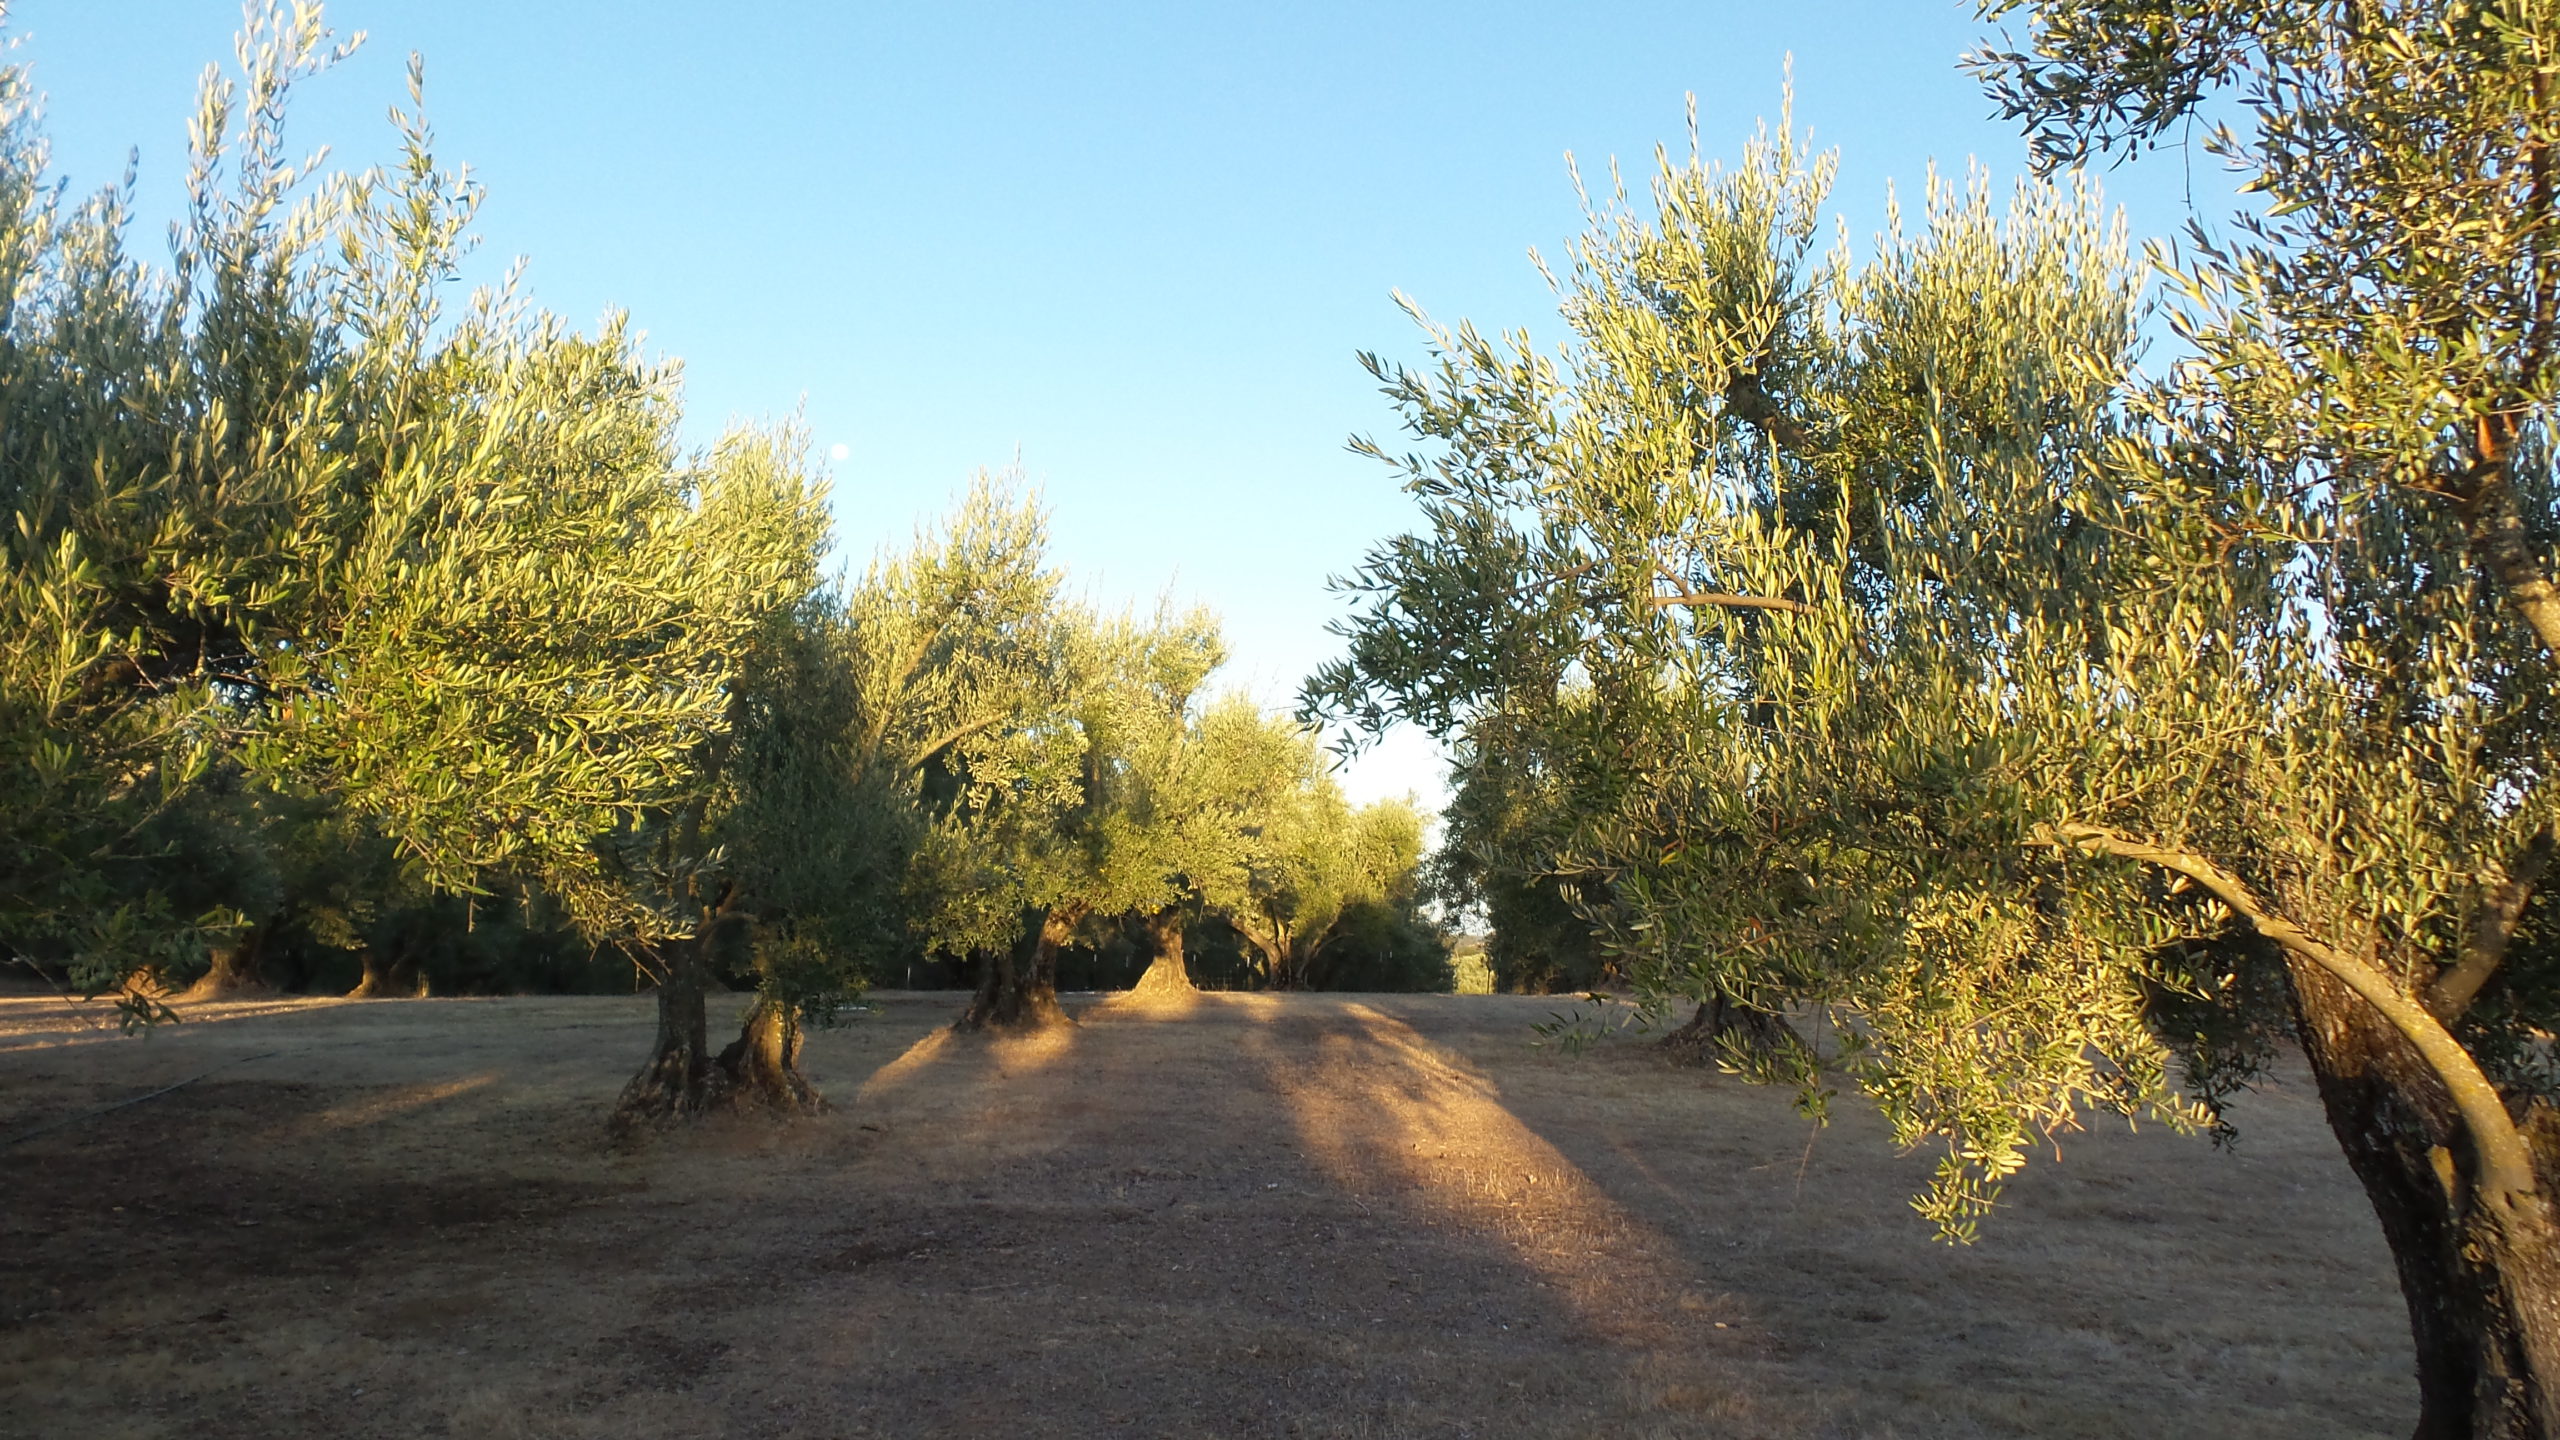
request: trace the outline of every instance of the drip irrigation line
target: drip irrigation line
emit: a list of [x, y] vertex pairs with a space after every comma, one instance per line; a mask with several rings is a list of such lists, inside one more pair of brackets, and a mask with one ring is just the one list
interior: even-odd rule
[[0, 1148], [7, 1148], [54, 1131], [168, 1094], [225, 1069], [286, 1053], [276, 1050], [228, 1060], [179, 1081], [152, 1091], [37, 1126], [0, 1140]]

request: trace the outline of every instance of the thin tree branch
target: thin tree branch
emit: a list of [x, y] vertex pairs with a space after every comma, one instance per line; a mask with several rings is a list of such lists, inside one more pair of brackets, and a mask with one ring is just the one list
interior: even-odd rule
[[2426, 993], [2427, 1008], [2447, 1026], [2458, 1020], [2503, 961], [2524, 910], [2555, 854], [2554, 835], [2547, 829], [2536, 834], [2511, 866], [2495, 869], [2474, 915], [2460, 961], [2440, 975]]
[[1529, 581], [1502, 592], [1496, 596], [1496, 600], [1506, 600], [1520, 597], [1587, 574], [1599, 567], [1602, 561], [1595, 559], [1558, 572]]
[[1799, 614], [1816, 614], [1815, 606], [1786, 598], [1715, 592], [1683, 592], [1652, 597], [1651, 602], [1656, 608], [1687, 606], [1774, 610]]
[[1014, 715], [1011, 710], [1000, 710], [983, 717], [957, 725], [933, 737], [915, 751], [905, 765], [908, 770], [919, 769], [947, 748], [998, 726]]
[[2540, 556], [2517, 503], [2509, 467], [2514, 424], [2504, 417], [2482, 416], [2477, 424], [2478, 476], [2468, 494], [2456, 501], [2471, 550], [2518, 612], [2534, 630], [2548, 658], [2560, 660], [2560, 591], [2545, 573]]

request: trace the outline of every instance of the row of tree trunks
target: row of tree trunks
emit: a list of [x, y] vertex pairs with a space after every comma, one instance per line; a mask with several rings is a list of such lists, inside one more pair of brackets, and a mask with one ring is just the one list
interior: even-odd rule
[[1056, 999], [1056, 964], [1059, 949], [1070, 940], [1084, 913], [1076, 907], [1060, 906], [1036, 912], [1025, 926], [1024, 944], [981, 958], [981, 981], [968, 1009], [953, 1028], [964, 1031], [991, 1029], [1026, 1030], [1073, 1022]]
[[2537, 1191], [2511, 1210], [2479, 1203], [2469, 1183], [2475, 1157], [2449, 1096], [2410, 1044], [2342, 983], [2309, 961], [2288, 959], [2300, 1033], [2332, 1129], [2371, 1202], [2395, 1261], [2414, 1337], [2421, 1403], [2417, 1440], [2541, 1440], [2560, 1435], [2560, 1218], [2551, 1202], [2560, 1167], [2560, 1117], [2536, 1101], [2523, 1126], [2533, 1152]]
[[[209, 970], [176, 999], [188, 1003], [263, 997], [276, 993], [263, 972], [264, 951], [273, 926], [261, 923], [250, 926], [231, 942], [211, 949]], [[358, 985], [348, 993], [349, 998], [425, 998], [429, 985], [413, 951], [406, 946], [387, 962], [379, 949], [368, 945], [359, 952], [363, 975]]]
[[1148, 969], [1133, 988], [1133, 993], [1144, 995], [1183, 995], [1193, 993], [1195, 988], [1187, 972], [1183, 919], [1178, 911], [1169, 910], [1144, 918], [1142, 926], [1148, 938], [1153, 957]]

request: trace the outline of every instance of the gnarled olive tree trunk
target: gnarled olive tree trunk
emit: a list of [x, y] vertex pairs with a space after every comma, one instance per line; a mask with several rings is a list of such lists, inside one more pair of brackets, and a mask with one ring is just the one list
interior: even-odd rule
[[627, 1131], [639, 1125], [697, 1115], [722, 1105], [727, 1099], [726, 1072], [714, 1062], [708, 1040], [706, 997], [711, 980], [714, 926], [707, 918], [695, 936], [661, 943], [652, 949], [660, 979], [656, 992], [658, 1029], [650, 1058], [620, 1092], [612, 1122], [615, 1131]]
[[1795, 1063], [1812, 1059], [1812, 1052], [1785, 1017], [1718, 992], [1680, 1027], [1661, 1038], [1661, 1047], [1683, 1066], [1711, 1066], [1719, 1061], [1746, 1069], [1766, 1063]]
[[269, 995], [274, 991], [262, 976], [260, 966], [269, 928], [263, 924], [253, 924], [230, 942], [210, 948], [210, 969], [176, 999], [185, 1004]]
[[826, 1101], [797, 1069], [803, 1031], [795, 1007], [770, 995], [760, 995], [743, 1020], [740, 1036], [723, 1051], [715, 1064], [726, 1078], [729, 1103], [785, 1113], [828, 1109]]
[[404, 945], [387, 963], [379, 947], [368, 945], [361, 950], [362, 977], [357, 987], [348, 992], [348, 998], [427, 998], [428, 985], [413, 948]]
[[1133, 994], [1189, 994], [1196, 988], [1188, 975], [1184, 949], [1184, 925], [1179, 911], [1168, 910], [1143, 918], [1141, 926], [1148, 938], [1152, 955], [1150, 966], [1133, 988]]
[[658, 1028], [650, 1059], [622, 1090], [611, 1125], [618, 1134], [641, 1126], [723, 1110], [745, 1109], [788, 1114], [826, 1109], [826, 1101], [797, 1070], [802, 1034], [797, 1015], [789, 1003], [761, 994], [745, 1015], [738, 1038], [714, 1055], [708, 1039], [708, 996], [716, 982], [714, 959], [720, 925], [733, 918], [716, 911], [706, 914], [695, 936], [658, 945], [653, 954], [662, 979], [657, 991]]
[[2522, 1128], [2530, 1145], [2537, 1187], [2527, 1195], [2492, 1204], [2469, 1181], [2478, 1171], [2470, 1135], [2443, 1085], [2410, 1043], [2369, 1004], [2316, 964], [2287, 957], [2301, 1034], [2330, 1125], [2370, 1200], [2391, 1250], [2410, 1317], [2421, 1397], [2417, 1440], [2547, 1440], [2560, 1434], [2560, 1220], [2552, 1201], [2560, 1170], [2560, 1118], [2538, 1102]]
[[1023, 945], [983, 958], [980, 984], [970, 1006], [953, 1028], [966, 1031], [989, 1029], [1032, 1029], [1073, 1022], [1057, 1001], [1055, 982], [1057, 949], [1069, 940], [1084, 914], [1079, 907], [1061, 906], [1031, 913]]
[[1661, 1045], [1679, 1063], [1697, 1065], [1716, 1063], [1720, 1058], [1737, 1063], [1809, 1054], [1803, 1042], [1781, 1015], [1744, 1004], [1720, 993], [1699, 1005], [1690, 1020], [1663, 1037]]

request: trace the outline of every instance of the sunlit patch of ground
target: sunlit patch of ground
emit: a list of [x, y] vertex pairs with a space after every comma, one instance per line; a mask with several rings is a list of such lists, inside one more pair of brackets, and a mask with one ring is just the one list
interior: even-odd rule
[[2165, 1134], [2099, 1133], [2031, 1169], [1980, 1247], [1938, 1247], [1904, 1204], [1926, 1161], [1893, 1157], [1864, 1115], [1815, 1136], [1784, 1095], [1666, 1064], [1631, 1040], [1573, 1059], [1528, 1045], [1551, 1003], [1513, 998], [1203, 995], [1074, 1002], [1086, 1023], [1017, 1040], [947, 1034], [961, 996], [898, 995], [809, 1045], [808, 1068], [838, 1108], [799, 1126], [718, 1123], [627, 1151], [604, 1143], [603, 1114], [649, 1040], [647, 1001], [591, 998], [246, 1004], [137, 1041], [90, 1029], [52, 1001], [0, 1000], [0, 1141], [73, 1118], [0, 1151], [0, 1436], [1221, 1436], [2375, 1436], [2405, 1434], [2415, 1409], [2388, 1258], [2302, 1084], [2248, 1101], [2238, 1155]]

